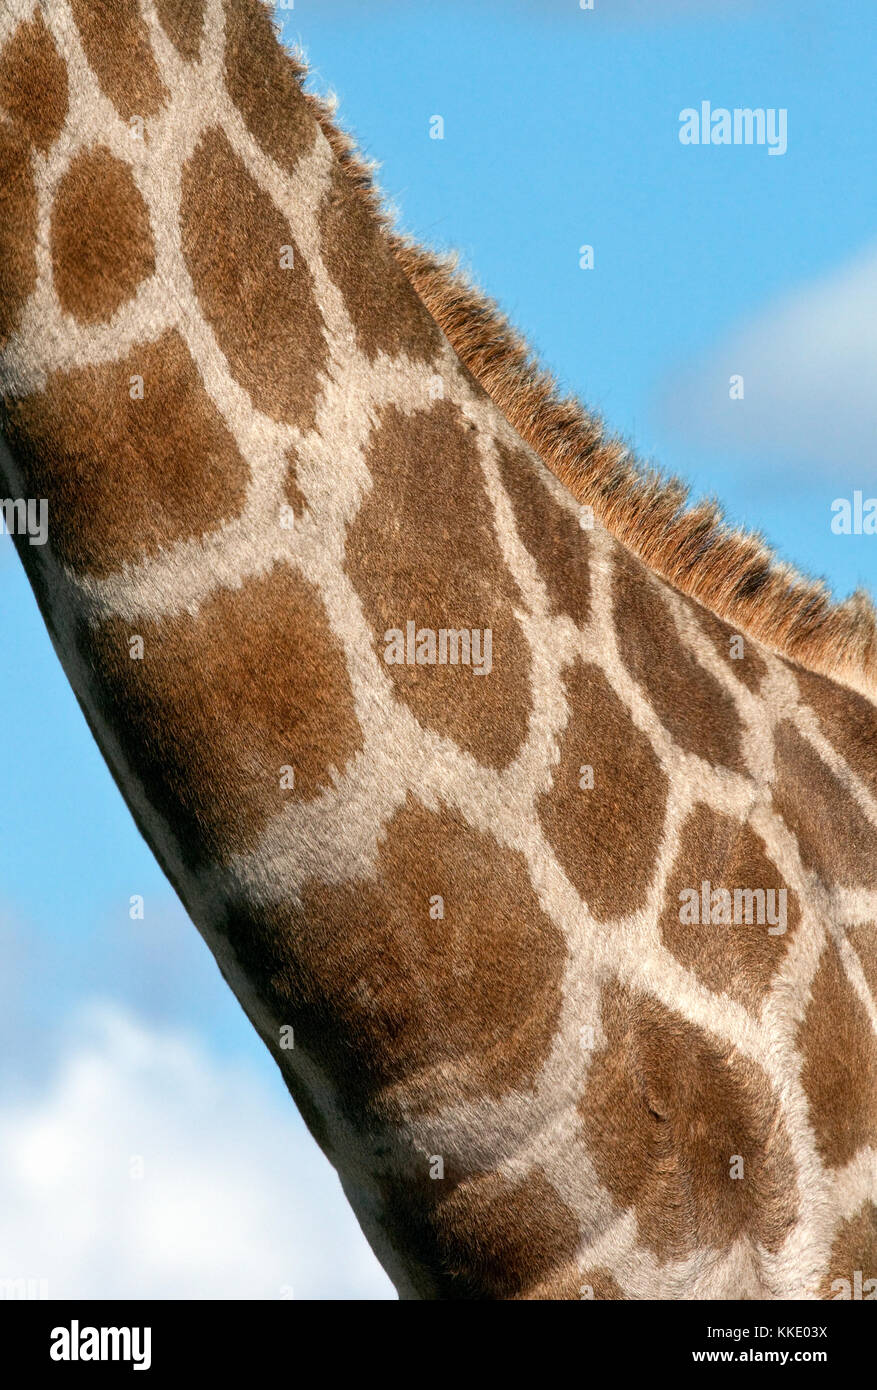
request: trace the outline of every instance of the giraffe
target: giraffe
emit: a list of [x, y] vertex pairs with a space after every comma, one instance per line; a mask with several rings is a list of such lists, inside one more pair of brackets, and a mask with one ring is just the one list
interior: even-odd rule
[[0, 11], [0, 423], [4, 495], [48, 500], [48, 543], [14, 539], [61, 662], [127, 804], [337, 1173], [366, 1236], [404, 1298], [569, 1299], [832, 1298], [877, 1289], [877, 1014], [877, 645], [873, 612], [861, 596], [841, 606], [636, 463], [583, 408], [562, 399], [501, 315], [451, 268], [391, 230], [364, 165], [279, 43], [262, 0], [3, 0]]

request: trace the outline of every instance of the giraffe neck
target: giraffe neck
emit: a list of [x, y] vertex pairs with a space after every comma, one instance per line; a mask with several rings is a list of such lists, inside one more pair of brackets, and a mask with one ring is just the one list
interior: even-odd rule
[[[517, 486], [519, 506], [539, 506], [566, 548], [572, 602], [587, 585], [586, 545], [576, 506], [536, 462], [454, 354], [398, 266], [383, 228], [322, 132], [258, 4], [207, 4], [199, 27], [195, 7], [140, 15], [135, 4], [18, 5], [0, 57], [16, 280], [8, 287], [2, 350], [4, 468], [10, 494], [49, 499], [49, 544], [15, 539], [86, 717], [140, 826], [280, 1067], [315, 1135], [336, 1165], [370, 1236], [404, 1291], [432, 1288], [416, 1254], [394, 1249], [385, 1210], [409, 1207], [427, 1232], [434, 1197], [466, 1174], [456, 1113], [532, 1081], [557, 1021], [564, 942], [538, 905], [521, 851], [492, 840], [490, 804], [527, 739], [531, 679], [554, 662], [533, 656], [515, 610], [539, 590], [521, 545], [513, 549], [503, 479]], [[539, 949], [511, 992], [490, 982], [488, 951], [523, 947], [531, 927], [513, 922], [522, 901], [531, 903]], [[504, 883], [502, 913], [479, 952], [467, 938], [467, 919], [497, 916], [489, 900]], [[532, 1009], [513, 1054], [491, 1056], [492, 1034]], [[490, 1176], [496, 1154], [488, 1141], [476, 1167]]]
[[[867, 1192], [862, 1153], [874, 1127], [846, 1083], [840, 1139], [818, 1075], [826, 1014], [841, 1016], [868, 1072], [868, 947], [840, 939], [841, 924], [864, 929], [875, 904], [873, 706], [767, 652], [658, 580], [576, 504], [467, 371], [404, 276], [385, 229], [307, 100], [258, 3], [15, 2], [0, 34], [5, 275], [0, 305], [3, 466], [9, 495], [49, 499], [49, 543], [16, 541], [67, 672], [127, 802], [336, 1168], [366, 1231], [403, 1293], [481, 1296], [696, 1296], [814, 1289]], [[679, 894], [704, 884], [786, 894], [786, 931], [728, 938], [681, 930]], [[844, 866], [836, 882], [826, 866], [820, 816], [843, 828]], [[728, 1183], [728, 1163], [743, 1146], [754, 1183]]]

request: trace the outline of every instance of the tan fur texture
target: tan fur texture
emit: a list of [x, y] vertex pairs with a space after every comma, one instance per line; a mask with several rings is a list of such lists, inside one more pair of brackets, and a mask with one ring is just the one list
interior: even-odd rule
[[[494, 312], [422, 253], [393, 240], [350, 147], [310, 96], [258, 0], [8, 0], [0, 11], [0, 458], [5, 496], [49, 499], [49, 544], [15, 541], [67, 673], [124, 797], [338, 1173], [368, 1237], [404, 1296], [472, 1299], [829, 1298], [856, 1273], [876, 1279], [877, 706], [816, 667], [869, 685], [874, 629], [865, 609], [831, 607], [770, 564], [755, 542], [723, 535], [708, 508], [681, 514], [681, 491], [641, 479], [588, 415], [558, 402]], [[684, 921], [679, 893], [714, 887], [786, 895], [783, 925]], [[430, 633], [492, 633], [492, 667], [430, 660]], [[411, 624], [424, 660], [387, 662], [388, 634]]]

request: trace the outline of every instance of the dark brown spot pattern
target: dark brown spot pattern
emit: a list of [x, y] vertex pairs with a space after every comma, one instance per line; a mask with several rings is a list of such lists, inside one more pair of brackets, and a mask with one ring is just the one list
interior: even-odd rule
[[[551, 789], [539, 798], [537, 808], [542, 827], [564, 870], [594, 916], [605, 921], [643, 906], [660, 848], [668, 788], [667, 779], [647, 738], [633, 723], [629, 713], [597, 666], [578, 661], [564, 679], [570, 712]], [[593, 768], [593, 788], [581, 787], [581, 767]]]
[[520, 1300], [580, 1297], [570, 1266], [580, 1238], [576, 1215], [564, 1204], [539, 1167], [517, 1181], [494, 1172], [457, 1177], [452, 1171], [440, 1182], [429, 1179], [425, 1162], [384, 1182], [385, 1207], [384, 1222], [405, 1253], [421, 1297], [455, 1300]]
[[828, 942], [811, 988], [810, 1002], [798, 1033], [798, 1046], [803, 1059], [801, 1079], [807, 1098], [811, 1122], [820, 1154], [828, 1167], [841, 1167], [850, 1161], [863, 1145], [877, 1142], [877, 1043], [866, 1010], [848, 980], [833, 942]]
[[877, 1299], [877, 1206], [869, 1201], [863, 1204], [856, 1214], [842, 1224], [833, 1243], [828, 1266], [828, 1272], [819, 1291], [819, 1298], [830, 1300], [846, 1300], [859, 1299], [872, 1301]]
[[[77, 570], [105, 576], [127, 562], [157, 555], [161, 548], [183, 539], [200, 536], [236, 514], [244, 501], [248, 470], [206, 390], [184, 343], [175, 332], [167, 332], [155, 343], [139, 346], [119, 362], [52, 373], [42, 393], [8, 401], [3, 422], [9, 445], [15, 449], [30, 495], [49, 499], [49, 539], [59, 559]], [[143, 399], [132, 399], [130, 381], [135, 376], [143, 380]]]
[[30, 166], [30, 150], [20, 133], [0, 121], [0, 350], [5, 347], [11, 335], [19, 325], [25, 304], [36, 285], [37, 273], [35, 250], [37, 223], [37, 201]]
[[[406, 1107], [426, 1110], [454, 1100], [502, 1095], [512, 1088], [530, 1088], [551, 1046], [558, 1020], [565, 949], [561, 934], [538, 905], [523, 858], [446, 813], [432, 813], [409, 799], [383, 833], [375, 878], [340, 886], [314, 882], [304, 886], [299, 906], [243, 907], [230, 915], [227, 935], [250, 979], [257, 980], [275, 1014], [294, 1024], [297, 1044], [329, 1070], [346, 1106], [356, 1115], [382, 1105], [381, 1093], [404, 1082]], [[443, 918], [431, 914], [436, 894], [443, 898]]]
[[76, 154], [60, 183], [53, 205], [50, 238], [54, 283], [62, 309], [84, 324], [107, 322], [120, 307], [133, 297], [141, 283], [155, 272], [155, 255], [148, 210], [128, 167], [112, 155], [104, 146]]
[[665, 730], [682, 749], [696, 754], [714, 766], [722, 765], [739, 772], [746, 772], [740, 744], [741, 725], [732, 699], [722, 686], [701, 666], [680, 639], [673, 618], [658, 585], [644, 565], [620, 545], [614, 545], [613, 611], [620, 654], [628, 671], [643, 688]]
[[[755, 1065], [652, 998], [612, 982], [603, 991], [602, 1016], [606, 1047], [594, 1055], [580, 1107], [585, 1137], [598, 1174], [620, 1209], [634, 1209], [640, 1240], [663, 1261], [688, 1257], [696, 1250], [722, 1250], [744, 1237], [775, 1252], [794, 1225], [797, 1209], [795, 1170], [778, 1105], [767, 1078]], [[742, 1176], [732, 1178], [733, 1165], [742, 1159]]]
[[267, 154], [288, 172], [293, 172], [299, 161], [313, 146], [318, 127], [299, 85], [299, 74], [295, 63], [277, 42], [270, 16], [265, 6], [253, 0], [226, 0], [225, 78], [227, 89], [252, 136]]
[[133, 117], [148, 118], [160, 110], [167, 96], [150, 45], [147, 27], [141, 15], [138, 0], [70, 0], [73, 17], [88, 60], [104, 93], [127, 122]]
[[[374, 632], [377, 655], [400, 696], [423, 724], [447, 736], [483, 763], [503, 767], [513, 759], [526, 735], [531, 701], [529, 648], [514, 611], [523, 601], [508, 572], [493, 529], [493, 515], [484, 484], [475, 437], [454, 405], [440, 402], [430, 409], [405, 415], [393, 406], [383, 410], [365, 456], [374, 483], [348, 533], [345, 562]], [[492, 633], [491, 669], [478, 675], [474, 664], [386, 664], [387, 631], [407, 632], [407, 622], [415, 623], [415, 631], [474, 630]]]
[[204, 23], [204, 0], [155, 0], [158, 18], [163, 28], [181, 55], [189, 61], [195, 61], [199, 56]]
[[792, 665], [801, 698], [812, 710], [826, 739], [866, 785], [873, 796], [877, 797], [877, 707], [863, 696], [823, 676]]
[[759, 653], [754, 639], [737, 631], [700, 604], [686, 598], [684, 602], [711, 640], [717, 652], [724, 660], [735, 676], [744, 683], [753, 694], [757, 694], [768, 671], [767, 665]]
[[[313, 279], [285, 218], [247, 172], [220, 130], [207, 131], [183, 172], [181, 221], [184, 256], [201, 306], [237, 381], [248, 393], [255, 407], [270, 417], [308, 430], [313, 427], [326, 350], [322, 317], [315, 301]], [[292, 265], [284, 266], [285, 248], [292, 248]]]
[[566, 614], [579, 626], [587, 621], [590, 609], [589, 543], [587, 534], [574, 516], [557, 502], [539, 473], [540, 466], [522, 450], [512, 450], [499, 443], [498, 452], [502, 480], [511, 502], [520, 539], [536, 563], [540, 577], [545, 585], [554, 612]]
[[[116, 732], [126, 759], [155, 810], [174, 827], [189, 865], [203, 865], [252, 848], [270, 819], [292, 801], [311, 800], [327, 787], [362, 745], [342, 649], [330, 630], [319, 596], [310, 584], [288, 567], [277, 567], [264, 578], [250, 579], [237, 591], [217, 591], [191, 616], [128, 624], [116, 617], [82, 633], [81, 644], [87, 662], [102, 675], [102, 714]], [[143, 658], [131, 659], [128, 639], [135, 634], [143, 638]], [[283, 768], [293, 768], [293, 786], [284, 785]]]
[[[785, 955], [800, 919], [799, 901], [767, 854], [762, 839], [749, 827], [699, 804], [690, 814], [682, 829], [673, 869], [668, 882], [661, 922], [662, 942], [684, 966], [693, 971], [709, 990], [725, 994], [757, 1012]], [[728, 924], [703, 920], [703, 903], [699, 907], [697, 924], [680, 920], [682, 890], [694, 890], [701, 899], [703, 881], [708, 881], [712, 889], [727, 889], [732, 896], [735, 890], [763, 893], [762, 922], [758, 923], [759, 901], [755, 898], [740, 900], [740, 920]], [[765, 920], [774, 892], [772, 916], [780, 920], [772, 924]], [[784, 903], [785, 931], [781, 931]]]
[[36, 149], [44, 154], [57, 137], [64, 123], [68, 107], [68, 86], [65, 66], [46, 27], [41, 13], [38, 9], [31, 20], [22, 22], [12, 34], [0, 55], [0, 105], [19, 127], [19, 133]]
[[[578, 1282], [582, 1288], [591, 1290], [594, 1301], [624, 1301], [626, 1296], [611, 1272], [602, 1267], [586, 1270], [578, 1277]], [[582, 1297], [581, 1288], [577, 1296]]]
[[287, 466], [284, 482], [284, 492], [286, 504], [292, 510], [294, 521], [298, 521], [302, 519], [307, 508], [306, 499], [298, 483], [297, 472], [298, 455], [296, 449], [289, 449], [286, 461]]
[[775, 757], [774, 805], [790, 831], [795, 835], [803, 864], [830, 886], [877, 888], [877, 830], [872, 826], [847, 789], [842, 786], [808, 741], [803, 738], [792, 724], [786, 720], [774, 732]]
[[328, 274], [343, 295], [345, 306], [351, 316], [360, 348], [372, 361], [381, 350], [391, 356], [403, 351], [414, 360], [430, 360], [442, 343], [439, 330], [413, 289], [395, 257], [386, 231], [380, 226], [375, 213], [342, 167], [335, 165], [332, 171], [330, 188], [324, 200], [320, 218], [322, 254]]

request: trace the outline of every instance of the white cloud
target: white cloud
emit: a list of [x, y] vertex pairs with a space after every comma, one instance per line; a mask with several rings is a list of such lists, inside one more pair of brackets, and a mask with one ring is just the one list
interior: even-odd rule
[[[778, 462], [813, 462], [821, 473], [845, 476], [865, 470], [874, 475], [877, 434], [877, 248], [871, 248], [856, 260], [789, 295], [734, 332], [697, 362], [688, 364], [665, 388], [661, 410], [663, 421], [694, 444], [757, 454], [763, 459], [767, 450]], [[733, 373], [743, 375], [746, 394], [741, 402], [729, 399], [729, 379]]]
[[64, 1029], [67, 1050], [44, 1092], [7, 1099], [0, 1116], [0, 1279], [47, 1280], [49, 1298], [278, 1298], [290, 1286], [296, 1298], [389, 1298], [396, 1294], [365, 1242], [333, 1171], [305, 1129], [288, 1096], [274, 1094], [252, 1067], [211, 1057], [187, 1034], [145, 1025], [115, 1006], [92, 1004]]

